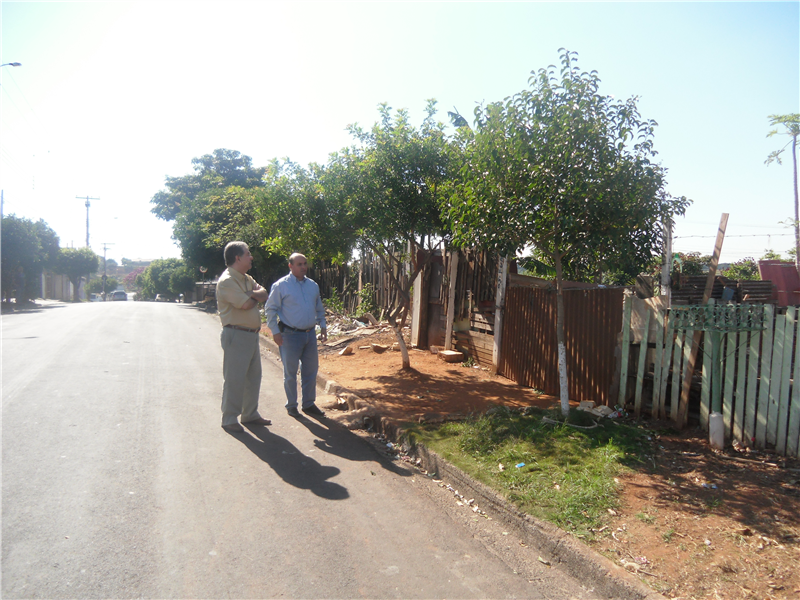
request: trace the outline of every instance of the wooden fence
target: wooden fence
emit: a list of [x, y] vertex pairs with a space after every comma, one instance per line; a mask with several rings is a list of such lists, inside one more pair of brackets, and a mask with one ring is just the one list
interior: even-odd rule
[[[377, 319], [383, 311], [387, 311], [397, 302], [396, 291], [389, 286], [389, 275], [380, 260], [375, 255], [364, 255], [359, 259], [346, 265], [320, 265], [309, 269], [308, 276], [320, 286], [320, 293], [323, 299], [335, 297], [341, 301], [347, 313], [356, 313], [364, 298], [364, 289], [371, 285], [371, 299], [379, 314], [374, 315]], [[405, 268], [400, 277], [408, 277]]]
[[[594, 289], [564, 289], [565, 331], [570, 400], [592, 400], [599, 404], [609, 404], [609, 397], [615, 370], [615, 348], [622, 321], [623, 288]], [[498, 373], [522, 385], [542, 390], [546, 394], [559, 395], [559, 382], [557, 366], [556, 321], [556, 295], [554, 290], [530, 288], [519, 285], [509, 285], [506, 294], [501, 355]]]
[[632, 398], [636, 414], [650, 413], [654, 418], [668, 418], [677, 422], [681, 390], [688, 375], [689, 361], [695, 330], [704, 330], [699, 353], [698, 367], [692, 381], [695, 392], [688, 410], [693, 410], [703, 428], [708, 429], [710, 412], [715, 411], [722, 413], [726, 439], [749, 447], [774, 448], [777, 453], [797, 457], [800, 444], [800, 387], [793, 384], [800, 375], [797, 338], [798, 310], [794, 307], [782, 309], [771, 305], [734, 305], [726, 313], [738, 315], [735, 322], [708, 324], [708, 320], [686, 319], [680, 306], [665, 311], [655, 301], [645, 302], [627, 297], [623, 317], [623, 350], [620, 398], [623, 402]]

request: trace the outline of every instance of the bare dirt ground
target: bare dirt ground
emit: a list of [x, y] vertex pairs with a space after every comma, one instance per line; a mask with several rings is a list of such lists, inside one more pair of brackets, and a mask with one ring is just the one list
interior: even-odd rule
[[[739, 451], [729, 448], [722, 452], [712, 451], [700, 431], [675, 433], [665, 423], [645, 422], [654, 431], [655, 457], [653, 463], [622, 478], [621, 505], [590, 546], [637, 574], [649, 585], [670, 598], [727, 599], [800, 598], [800, 461], [785, 459], [770, 453]], [[555, 397], [542, 396], [483, 369], [444, 362], [428, 351], [410, 350], [412, 371], [402, 371], [401, 353], [390, 349], [380, 354], [371, 349], [372, 342], [390, 347], [396, 340], [388, 328], [338, 346], [321, 347], [320, 372], [354, 393], [371, 399], [385, 415], [400, 421], [456, 417], [486, 410], [491, 405], [550, 407], [558, 401]], [[338, 354], [348, 344], [355, 352], [347, 357]]]

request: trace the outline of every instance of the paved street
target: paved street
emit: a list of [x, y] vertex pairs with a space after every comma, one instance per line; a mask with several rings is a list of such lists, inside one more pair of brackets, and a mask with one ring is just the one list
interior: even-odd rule
[[434, 483], [380, 456], [371, 446], [339, 426], [307, 419], [293, 420], [284, 413], [281, 373], [274, 361], [265, 360], [260, 412], [274, 424], [233, 436], [220, 429], [221, 360], [218, 319], [189, 306], [167, 303], [112, 302], [51, 305], [34, 312], [2, 316], [2, 598], [592, 598], [578, 583], [528, 557], [518, 569], [473, 530], [451, 517]]

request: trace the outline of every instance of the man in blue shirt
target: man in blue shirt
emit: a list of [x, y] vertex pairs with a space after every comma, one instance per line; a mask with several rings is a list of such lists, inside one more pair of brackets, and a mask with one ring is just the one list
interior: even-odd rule
[[321, 342], [328, 340], [324, 309], [317, 284], [306, 276], [308, 266], [306, 257], [296, 252], [288, 258], [290, 273], [273, 284], [265, 308], [267, 324], [279, 349], [284, 369], [284, 387], [287, 399], [286, 408], [290, 416], [299, 417], [298, 406], [297, 378], [298, 366], [301, 371], [302, 409], [304, 413], [323, 417], [324, 413], [315, 405], [318, 364], [316, 325], [321, 327]]

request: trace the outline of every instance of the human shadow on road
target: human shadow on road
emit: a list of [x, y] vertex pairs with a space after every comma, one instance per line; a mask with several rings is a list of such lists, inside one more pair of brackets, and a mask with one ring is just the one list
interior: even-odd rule
[[[367, 444], [358, 442], [352, 439], [353, 436], [326, 418], [322, 417], [313, 419], [305, 418], [296, 419], [302, 424], [317, 438], [313, 442], [317, 448], [327, 453], [332, 454], [351, 461], [371, 461], [378, 462], [383, 468], [392, 472], [397, 475], [407, 477], [413, 475], [413, 473], [394, 462], [380, 455], [376, 456], [376, 450]], [[332, 425], [332, 427], [323, 426], [323, 422]]]
[[331, 466], [323, 466], [312, 458], [303, 454], [288, 440], [272, 433], [266, 427], [260, 426], [247, 427], [252, 435], [242, 434], [232, 435], [240, 441], [260, 459], [269, 465], [286, 483], [301, 489], [307, 489], [319, 497], [331, 500], [341, 500], [349, 498], [349, 491], [344, 487], [328, 480], [341, 472], [338, 468]]

